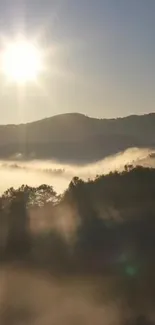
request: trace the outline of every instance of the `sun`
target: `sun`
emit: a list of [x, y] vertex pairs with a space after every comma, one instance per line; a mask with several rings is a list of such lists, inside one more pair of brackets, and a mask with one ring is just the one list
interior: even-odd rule
[[42, 65], [41, 51], [32, 43], [25, 40], [18, 40], [11, 43], [7, 44], [3, 52], [2, 59], [2, 69], [5, 76], [10, 80], [14, 82], [21, 83], [23, 83], [36, 80], [39, 75], [41, 71]]

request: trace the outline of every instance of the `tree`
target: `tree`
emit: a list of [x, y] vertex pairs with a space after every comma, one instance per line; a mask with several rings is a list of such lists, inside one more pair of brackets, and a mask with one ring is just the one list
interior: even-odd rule
[[22, 258], [29, 253], [30, 247], [30, 238], [29, 225], [29, 221], [26, 206], [25, 194], [19, 191], [14, 195], [11, 201], [10, 206], [10, 210], [8, 216], [8, 238], [6, 250], [7, 250], [8, 255], [14, 258]]
[[37, 187], [32, 187], [25, 185], [23, 185], [19, 188], [17, 190], [12, 187], [6, 191], [4, 193], [2, 197], [3, 201], [5, 206], [8, 206], [12, 200], [14, 198], [21, 193], [25, 199], [26, 205], [28, 207], [40, 207], [44, 206], [49, 203], [54, 204], [57, 202], [58, 197], [52, 186], [51, 186], [44, 184]]

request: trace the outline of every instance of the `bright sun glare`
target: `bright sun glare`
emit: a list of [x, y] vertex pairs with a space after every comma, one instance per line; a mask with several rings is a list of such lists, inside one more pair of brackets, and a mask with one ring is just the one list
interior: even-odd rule
[[24, 40], [20, 41], [16, 41], [7, 45], [3, 53], [2, 64], [2, 68], [5, 75], [8, 79], [18, 83], [21, 83], [36, 80], [41, 70], [42, 62], [41, 57], [41, 53], [37, 47], [32, 43], [30, 43]]

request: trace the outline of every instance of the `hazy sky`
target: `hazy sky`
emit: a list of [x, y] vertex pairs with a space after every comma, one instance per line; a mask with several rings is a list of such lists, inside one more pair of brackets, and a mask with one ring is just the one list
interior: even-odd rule
[[0, 123], [10, 123], [35, 120], [44, 117], [67, 112], [81, 112], [91, 116], [104, 117], [113, 117], [154, 111], [155, 93], [155, 0], [20, 0], [0, 0], [0, 33], [12, 38], [19, 32], [23, 32], [30, 38], [39, 36], [39, 44], [43, 49], [51, 48], [48, 58], [48, 72], [41, 77], [37, 87], [29, 84], [24, 88], [18, 88], [14, 85], [4, 86], [4, 79], [1, 75], [0, 84]]

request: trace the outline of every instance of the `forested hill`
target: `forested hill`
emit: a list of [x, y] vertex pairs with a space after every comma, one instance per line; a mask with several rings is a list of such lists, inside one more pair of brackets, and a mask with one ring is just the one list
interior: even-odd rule
[[51, 158], [66, 162], [90, 162], [102, 159], [106, 156], [113, 154], [131, 147], [155, 147], [155, 113], [139, 116], [134, 115], [123, 118], [111, 119], [103, 119], [91, 118], [81, 114], [75, 113], [70, 113], [66, 114], [58, 115], [38, 121], [30, 123], [17, 125], [0, 125], [0, 158], [12, 158], [21, 153], [24, 158], [40, 158], [44, 159]]

